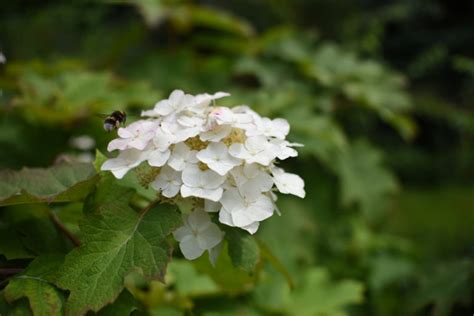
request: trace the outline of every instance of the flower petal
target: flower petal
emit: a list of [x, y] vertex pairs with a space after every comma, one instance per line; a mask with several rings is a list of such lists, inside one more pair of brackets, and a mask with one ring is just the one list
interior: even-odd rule
[[181, 251], [186, 259], [191, 260], [193, 260], [199, 257], [204, 253], [205, 249], [200, 248], [197, 240], [194, 236], [190, 236], [188, 235], [180, 242], [179, 246]]

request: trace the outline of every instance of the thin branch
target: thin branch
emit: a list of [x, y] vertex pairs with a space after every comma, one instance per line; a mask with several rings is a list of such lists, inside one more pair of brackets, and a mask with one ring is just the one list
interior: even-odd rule
[[73, 244], [78, 247], [81, 246], [81, 241], [68, 230], [65, 226], [60, 220], [55, 213], [51, 211], [50, 213], [50, 217], [55, 226], [69, 239], [70, 239]]

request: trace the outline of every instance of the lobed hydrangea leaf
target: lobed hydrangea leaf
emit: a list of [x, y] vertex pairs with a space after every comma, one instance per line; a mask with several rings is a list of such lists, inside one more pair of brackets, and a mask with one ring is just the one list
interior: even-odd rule
[[66, 125], [90, 117], [92, 113], [109, 113], [115, 110], [119, 103], [124, 107], [151, 103], [159, 97], [159, 93], [153, 91], [148, 83], [137, 81], [129, 82], [118, 78], [108, 71], [88, 71], [82, 65], [62, 62], [45, 64], [40, 62], [10, 64], [12, 74], [18, 83], [19, 94], [15, 101], [21, 113], [28, 121], [59, 125]]
[[306, 272], [303, 284], [291, 293], [290, 297], [284, 304], [283, 308], [288, 315], [307, 316], [321, 316], [325, 315], [342, 316], [346, 316], [345, 308], [350, 304], [360, 303], [363, 299], [363, 287], [361, 283], [353, 280], [332, 281], [326, 269], [322, 268], [311, 268]]
[[99, 184], [93, 196], [86, 202], [87, 214], [86, 218], [80, 226], [84, 236], [83, 245], [70, 252], [66, 257], [64, 264], [60, 269], [57, 285], [70, 293], [66, 306], [66, 315], [84, 315], [90, 310], [96, 312], [116, 299], [124, 287], [124, 279], [131, 271], [138, 271], [148, 278], [163, 279], [167, 265], [171, 257], [171, 248], [166, 239], [169, 234], [181, 224], [181, 218], [174, 207], [167, 205], [159, 205], [144, 210], [139, 213], [135, 212], [128, 204], [132, 192], [126, 188], [121, 187], [108, 177], [104, 177]]
[[92, 165], [83, 163], [57, 165], [46, 169], [38, 168], [25, 168], [19, 171], [6, 170], [0, 171], [0, 206], [29, 203], [54, 202], [66, 202], [82, 200], [89, 192], [97, 180], [96, 173]]
[[257, 243], [253, 237], [245, 231], [238, 229], [232, 228], [234, 229], [226, 229], [225, 237], [229, 244], [228, 251], [229, 255], [234, 266], [241, 268], [250, 273], [254, 271], [256, 267], [260, 260], [260, 249]]
[[34, 316], [46, 316], [63, 315], [64, 309], [64, 294], [56, 288], [51, 282], [57, 269], [61, 264], [64, 258], [60, 255], [47, 255], [39, 257], [33, 261], [23, 273], [12, 278], [6, 288], [4, 294], [7, 301], [11, 303], [25, 297], [28, 299], [31, 310]]
[[128, 316], [134, 311], [138, 309], [137, 307], [139, 304], [133, 295], [126, 289], [124, 289], [116, 300], [112, 304], [108, 305], [101, 310], [96, 314], [99, 316]]
[[182, 295], [190, 297], [196, 297], [219, 293], [219, 288], [210, 276], [198, 272], [192, 262], [181, 260], [173, 260], [169, 266], [169, 276], [170, 280], [175, 286], [178, 292]]
[[34, 256], [22, 243], [20, 234], [11, 226], [4, 226], [0, 228], [0, 254], [4, 256], [8, 260], [24, 258], [33, 258]]
[[7, 303], [4, 297], [4, 291], [0, 292], [0, 313], [1, 315], [16, 316], [28, 316], [33, 315], [33, 314], [29, 306], [28, 301], [27, 299], [23, 298], [10, 304]]
[[210, 262], [206, 256], [202, 256], [193, 262], [194, 265], [199, 273], [204, 273], [210, 277], [218, 286], [222, 291], [233, 296], [239, 294], [246, 292], [255, 286], [257, 279], [257, 275], [255, 274], [251, 275], [242, 269], [235, 267], [232, 262], [228, 254], [228, 249], [229, 247], [225, 242], [221, 254], [218, 256], [214, 266]]
[[341, 177], [342, 202], [346, 205], [357, 203], [364, 212], [370, 216], [374, 216], [380, 211], [384, 204], [386, 197], [397, 190], [397, 183], [392, 173], [381, 165], [381, 153], [365, 142], [359, 141], [351, 146], [338, 157], [338, 165], [337, 170]]
[[[27, 251], [33, 255], [49, 254], [56, 253], [67, 253], [73, 245], [69, 239], [56, 227], [51, 218], [52, 210], [45, 204], [32, 204], [28, 205], [16, 205], [7, 207], [3, 211], [3, 219], [10, 224], [11, 235], [7, 236], [6, 240], [13, 244], [14, 243], [21, 244]], [[8, 251], [8, 246], [0, 242], [0, 250], [4, 250]], [[16, 242], [11, 242], [11, 239], [16, 239]]]

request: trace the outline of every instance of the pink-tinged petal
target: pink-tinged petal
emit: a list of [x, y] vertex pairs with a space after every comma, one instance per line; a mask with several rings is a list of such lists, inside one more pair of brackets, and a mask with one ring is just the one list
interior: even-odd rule
[[118, 129], [117, 134], [120, 137], [124, 139], [130, 138], [134, 137], [134, 135], [132, 131], [128, 128], [124, 128], [122, 127]]
[[115, 150], [123, 150], [127, 148], [127, 144], [129, 143], [129, 140], [127, 139], [118, 138], [113, 140], [108, 144], [107, 149], [109, 152]]

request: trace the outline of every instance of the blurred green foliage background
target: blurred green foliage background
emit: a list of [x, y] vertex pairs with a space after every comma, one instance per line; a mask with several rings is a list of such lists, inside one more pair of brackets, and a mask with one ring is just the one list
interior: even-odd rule
[[[264, 265], [255, 276], [229, 270], [224, 261], [214, 272], [199, 261], [191, 263], [177, 259], [170, 265], [171, 288], [153, 283], [131, 297], [121, 297], [121, 313], [128, 314], [131, 310], [127, 300], [138, 300], [152, 314], [169, 315], [230, 315], [471, 315], [474, 310], [474, 5], [472, 1], [403, 0], [382, 2], [371, 0], [263, 0], [191, 1], [177, 0], [23, 1], [2, 2], [0, 13], [0, 48], [8, 61], [0, 66], [0, 168], [47, 167], [59, 160], [90, 160], [94, 151], [77, 148], [71, 139], [85, 134], [93, 138], [102, 152], [114, 135], [105, 133], [98, 115], [122, 108], [131, 119], [176, 88], [192, 93], [227, 91], [233, 95], [221, 104], [248, 104], [264, 116], [287, 118], [291, 125], [290, 140], [305, 144], [300, 157], [284, 164], [285, 168], [303, 176], [308, 196], [303, 200], [281, 196], [278, 203], [282, 214], [265, 222], [257, 235], [284, 265], [296, 286], [293, 291], [275, 267]], [[54, 206], [72, 230], [78, 217], [77, 206]], [[35, 208], [5, 207], [1, 219], [32, 216]], [[0, 248], [6, 258], [26, 258], [7, 251], [8, 229], [2, 226]], [[49, 249], [60, 249], [65, 246], [50, 236]], [[29, 312], [20, 305], [18, 314]], [[38, 231], [50, 227], [37, 224]], [[30, 245], [38, 253], [44, 250]]]

